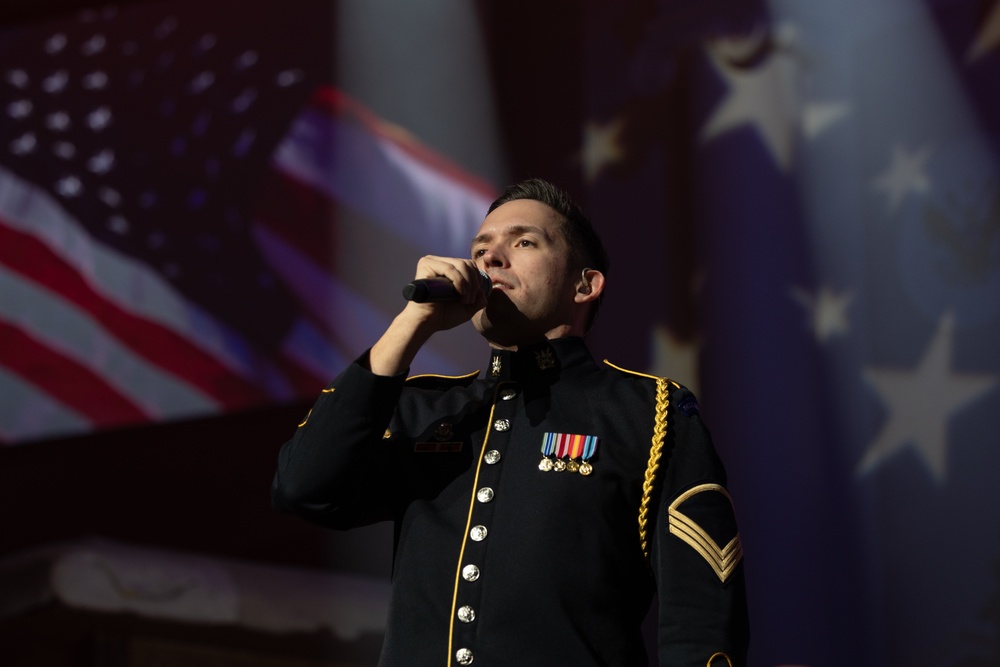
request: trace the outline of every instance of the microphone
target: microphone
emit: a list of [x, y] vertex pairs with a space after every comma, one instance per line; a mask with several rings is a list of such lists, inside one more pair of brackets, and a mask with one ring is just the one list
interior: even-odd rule
[[[405, 299], [419, 303], [430, 302], [441, 302], [458, 300], [459, 296], [452, 282], [446, 278], [438, 277], [437, 278], [421, 279], [415, 280], [404, 287], [402, 292]], [[492, 289], [492, 280], [484, 271], [480, 270], [483, 292], [488, 298]]]

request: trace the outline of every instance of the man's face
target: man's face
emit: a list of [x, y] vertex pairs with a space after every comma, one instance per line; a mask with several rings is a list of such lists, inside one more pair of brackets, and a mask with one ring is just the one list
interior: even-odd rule
[[561, 231], [562, 217], [545, 204], [532, 200], [516, 200], [501, 205], [486, 217], [472, 243], [472, 256], [478, 267], [487, 272], [493, 281], [493, 290], [487, 306], [473, 317], [474, 326], [490, 342], [505, 348], [569, 334], [573, 323], [576, 285], [569, 267], [569, 246]]

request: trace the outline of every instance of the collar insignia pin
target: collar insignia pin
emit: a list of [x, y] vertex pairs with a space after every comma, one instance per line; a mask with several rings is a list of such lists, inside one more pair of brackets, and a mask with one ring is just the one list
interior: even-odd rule
[[535, 351], [535, 358], [537, 366], [540, 370], [544, 370], [555, 367], [555, 361], [552, 350], [548, 348]]

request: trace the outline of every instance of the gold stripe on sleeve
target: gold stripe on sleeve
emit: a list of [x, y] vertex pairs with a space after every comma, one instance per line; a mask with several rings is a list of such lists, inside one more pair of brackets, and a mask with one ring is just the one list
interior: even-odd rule
[[731, 497], [723, 486], [713, 483], [706, 483], [691, 488], [679, 496], [668, 506], [668, 518], [670, 533], [676, 536], [690, 546], [706, 560], [723, 583], [730, 577], [743, 556], [739, 533], [723, 547], [718, 546], [715, 542], [701, 526], [681, 512], [678, 507], [694, 495], [705, 492], [718, 492], [723, 494], [731, 504]]

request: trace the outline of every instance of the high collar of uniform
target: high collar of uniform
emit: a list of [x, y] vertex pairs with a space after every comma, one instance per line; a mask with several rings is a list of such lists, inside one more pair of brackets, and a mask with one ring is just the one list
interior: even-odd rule
[[523, 381], [536, 377], [554, 376], [562, 369], [572, 367], [591, 360], [591, 356], [581, 337], [568, 337], [522, 346], [516, 351], [491, 349], [490, 363], [485, 376], [489, 379], [499, 381]]

